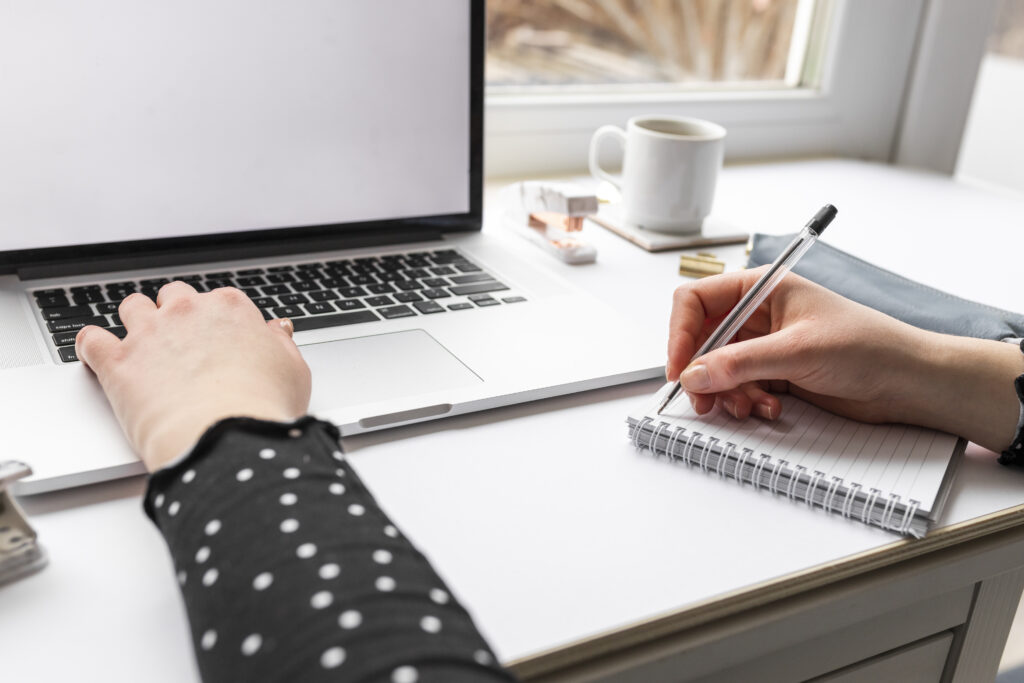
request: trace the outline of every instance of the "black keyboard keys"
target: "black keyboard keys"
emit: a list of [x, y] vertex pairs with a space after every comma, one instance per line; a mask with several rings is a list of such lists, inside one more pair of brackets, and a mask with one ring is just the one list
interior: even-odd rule
[[412, 304], [421, 314], [430, 314], [443, 312], [445, 308], [433, 301], [423, 301]]
[[316, 315], [334, 312], [336, 309], [328, 302], [314, 302], [305, 304], [303, 307], [309, 315]]
[[302, 331], [376, 321], [380, 318], [369, 309], [346, 313], [341, 313], [300, 318], [293, 321], [295, 331]]
[[46, 320], [56, 320], [72, 318], [78, 318], [92, 316], [93, 312], [91, 306], [85, 305], [79, 305], [63, 307], [55, 307], [42, 309], [43, 317]]
[[416, 315], [414, 311], [407, 306], [403, 305], [398, 305], [398, 306], [376, 309], [377, 311], [387, 319], [392, 319], [412, 316]]

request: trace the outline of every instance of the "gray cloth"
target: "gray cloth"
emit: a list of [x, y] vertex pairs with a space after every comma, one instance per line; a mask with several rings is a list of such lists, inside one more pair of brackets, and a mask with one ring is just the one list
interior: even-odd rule
[[[1024, 337], [1024, 315], [970, 301], [924, 285], [883, 269], [822, 242], [815, 245], [794, 268], [795, 272], [844, 296], [920, 328], [938, 332], [994, 340], [1005, 340]], [[795, 236], [755, 234], [748, 264], [751, 268], [772, 262]]]

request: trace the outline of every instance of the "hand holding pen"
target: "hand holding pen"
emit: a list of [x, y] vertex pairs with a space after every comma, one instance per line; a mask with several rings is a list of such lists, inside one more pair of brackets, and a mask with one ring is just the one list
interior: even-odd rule
[[[764, 302], [789, 271], [816, 241], [837, 214], [837, 210], [833, 205], [829, 204], [822, 207], [761, 277], [746, 293], [694, 355], [691, 361], [725, 345], [735, 337], [737, 333], [754, 313]], [[657, 410], [659, 414], [676, 398], [683, 388], [678, 379]]]

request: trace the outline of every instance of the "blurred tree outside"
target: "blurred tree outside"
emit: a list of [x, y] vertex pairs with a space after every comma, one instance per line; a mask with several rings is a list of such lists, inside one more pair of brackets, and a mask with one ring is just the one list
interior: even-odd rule
[[780, 82], [784, 81], [799, 0], [487, 0], [487, 85], [492, 86], [584, 85], [674, 83], [697, 83]]

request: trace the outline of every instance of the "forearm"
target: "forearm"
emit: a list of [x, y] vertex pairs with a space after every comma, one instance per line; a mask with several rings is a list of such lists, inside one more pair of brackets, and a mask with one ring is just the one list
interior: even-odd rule
[[306, 419], [291, 430], [285, 425], [249, 420], [231, 420], [215, 425], [183, 463], [153, 475], [145, 506], [167, 540], [188, 612], [199, 666], [205, 681], [254, 680], [389, 680], [398, 667], [414, 667], [419, 680], [471, 681], [512, 680], [499, 666], [470, 618], [426, 560], [388, 519], [337, 449], [336, 433], [326, 424]]
[[956, 434], [996, 452], [1004, 451], [1014, 438], [1020, 414], [1020, 403], [1014, 387], [1014, 379], [1024, 373], [1024, 354], [1016, 344], [923, 332], [921, 348], [912, 370], [919, 382], [912, 392], [903, 421], [933, 428]]

